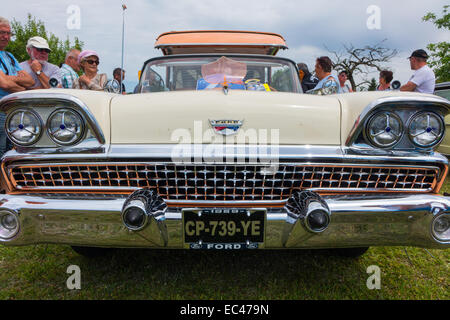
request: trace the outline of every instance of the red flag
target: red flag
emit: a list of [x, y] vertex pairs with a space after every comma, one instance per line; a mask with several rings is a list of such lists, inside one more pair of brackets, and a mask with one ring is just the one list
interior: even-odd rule
[[124, 10], [128, 9], [127, 8], [125, 4], [122, 4], [123, 11]]

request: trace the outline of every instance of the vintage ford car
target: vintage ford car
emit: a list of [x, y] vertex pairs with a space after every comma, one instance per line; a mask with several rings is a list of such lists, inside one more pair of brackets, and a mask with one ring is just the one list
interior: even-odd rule
[[221, 31], [166, 32], [158, 37], [155, 47], [162, 50], [163, 56], [145, 61], [136, 94], [122, 95], [106, 92], [54, 89], [12, 94], [0, 100], [0, 109], [7, 114], [6, 131], [14, 146], [1, 160], [0, 229], [0, 244], [14, 246], [47, 243], [71, 245], [78, 252], [88, 255], [100, 248], [271, 249], [298, 248], [336, 248], [349, 255], [360, 255], [370, 246], [413, 246], [444, 249], [450, 246], [450, 198], [438, 194], [448, 172], [448, 159], [435, 151], [445, 134], [444, 116], [449, 113], [450, 102], [439, 96], [392, 91], [321, 95], [303, 94], [295, 62], [275, 55], [278, 50], [287, 48], [285, 40], [277, 34], [258, 32]]

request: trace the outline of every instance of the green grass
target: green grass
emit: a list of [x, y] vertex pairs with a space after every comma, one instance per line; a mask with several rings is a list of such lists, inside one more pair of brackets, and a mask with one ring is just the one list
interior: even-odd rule
[[[356, 260], [340, 258], [315, 251], [199, 252], [155, 250], [120, 250], [100, 259], [90, 260], [76, 254], [68, 246], [40, 245], [20, 248], [0, 247], [0, 299], [446, 299], [450, 298], [448, 278], [450, 256], [448, 251], [430, 250], [433, 258], [423, 249], [408, 248], [409, 260], [402, 247], [373, 247], [363, 256]], [[70, 290], [66, 289], [67, 267], [73, 263], [81, 268], [81, 290]], [[366, 286], [367, 277], [366, 268], [371, 265], [378, 265], [381, 270], [381, 290], [369, 290]]]
[[[67, 246], [45, 245], [23, 247], [10, 247], [0, 246], [0, 299], [282, 299], [450, 299], [450, 285], [449, 280], [450, 250], [428, 250], [434, 257], [421, 248], [407, 248], [408, 256], [403, 247], [373, 247], [359, 259], [340, 258], [321, 251], [266, 251], [198, 252], [178, 250], [118, 250], [105, 257], [94, 259], [88, 259], [78, 255]], [[67, 290], [66, 281], [69, 276], [66, 272], [68, 265], [78, 265], [81, 270], [81, 290]], [[365, 284], [369, 275], [365, 272], [369, 265], [377, 265], [381, 270], [381, 290], [369, 290]], [[444, 185], [442, 192], [450, 192], [450, 182]]]

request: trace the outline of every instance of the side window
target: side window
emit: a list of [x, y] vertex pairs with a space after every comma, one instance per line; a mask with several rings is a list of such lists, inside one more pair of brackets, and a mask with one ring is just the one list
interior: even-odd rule
[[165, 74], [165, 72], [166, 68], [158, 67], [156, 71], [152, 68], [147, 68], [142, 80], [141, 85], [141, 90], [139, 90], [143, 93], [148, 92], [157, 92], [164, 91], [168, 90], [165, 85], [163, 78], [160, 74]]

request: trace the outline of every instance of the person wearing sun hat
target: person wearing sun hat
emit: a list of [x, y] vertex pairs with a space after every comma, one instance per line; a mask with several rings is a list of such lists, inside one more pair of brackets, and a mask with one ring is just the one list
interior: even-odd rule
[[20, 67], [31, 75], [34, 81], [33, 85], [25, 88], [30, 89], [46, 89], [51, 88], [49, 80], [53, 78], [57, 80], [60, 88], [62, 75], [59, 67], [48, 62], [49, 54], [51, 50], [46, 39], [39, 36], [36, 36], [29, 39], [26, 46], [26, 50], [31, 59], [20, 63]]
[[419, 49], [414, 51], [408, 59], [410, 60], [410, 64], [411, 70], [415, 70], [413, 74], [407, 83], [400, 88], [401, 91], [412, 91], [416, 92], [433, 94], [435, 87], [435, 75], [433, 71], [427, 64], [428, 55], [426, 51], [422, 49]]
[[73, 86], [74, 89], [82, 89], [102, 91], [104, 86], [107, 81], [107, 74], [98, 74], [98, 66], [100, 62], [99, 59], [99, 55], [95, 51], [91, 50], [84, 50], [79, 54], [78, 58], [78, 62], [84, 74], [74, 81]]

